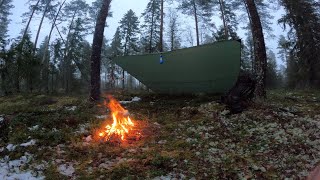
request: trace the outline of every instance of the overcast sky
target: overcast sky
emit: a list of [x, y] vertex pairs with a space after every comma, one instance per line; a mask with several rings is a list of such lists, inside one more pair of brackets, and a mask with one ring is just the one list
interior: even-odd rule
[[[118, 23], [126, 12], [130, 9], [134, 11], [138, 17], [140, 17], [147, 4], [149, 0], [113, 0], [111, 4], [111, 10], [113, 13], [113, 17], [106, 20], [109, 26], [105, 31], [105, 35], [107, 39], [111, 39], [115, 32], [119, 24]], [[27, 0], [13, 0], [13, 5], [16, 7], [11, 11], [12, 15], [10, 16], [11, 22], [9, 26], [9, 34], [11, 38], [17, 37], [21, 31], [25, 26], [22, 22], [21, 16], [24, 12], [28, 11], [28, 5], [26, 4]], [[279, 34], [284, 34], [281, 28], [276, 22], [281, 16], [284, 12], [280, 9], [271, 13], [275, 16], [274, 21], [273, 27], [276, 38], [272, 39], [266, 37], [266, 45], [276, 53], [277, 53], [277, 42]], [[180, 21], [183, 27], [187, 27], [190, 23], [190, 27], [193, 27], [194, 22], [192, 20], [185, 17], [180, 17]], [[33, 20], [30, 27], [34, 38], [39, 23], [39, 19], [38, 15], [35, 20]], [[49, 33], [49, 24], [45, 21], [43, 30], [41, 31], [40, 42], [43, 40], [44, 36]], [[239, 27], [239, 35], [241, 38], [245, 38], [242, 30]], [[220, 20], [217, 16], [214, 20], [216, 24], [221, 24]], [[90, 43], [92, 42], [92, 35], [87, 38]], [[93, 0], [86, 0], [90, 5]], [[282, 63], [279, 60], [278, 63]], [[142, 19], [139, 20], [142, 21]]]

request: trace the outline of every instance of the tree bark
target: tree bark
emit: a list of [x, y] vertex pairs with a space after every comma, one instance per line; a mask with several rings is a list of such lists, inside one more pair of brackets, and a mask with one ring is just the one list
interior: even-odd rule
[[94, 100], [99, 100], [100, 96], [100, 75], [101, 57], [102, 45], [103, 41], [103, 37], [106, 21], [107, 16], [109, 11], [111, 0], [104, 0], [98, 16], [95, 28], [95, 32], [94, 33], [92, 46], [91, 63], [91, 81], [90, 100], [96, 101]]
[[198, 22], [197, 9], [196, 5], [195, 0], [193, 0], [193, 4], [194, 16], [195, 20], [196, 34], [197, 46], [201, 45], [200, 44], [199, 39], [199, 35]]
[[255, 96], [256, 99], [265, 99], [266, 97], [266, 92], [265, 88], [266, 80], [266, 69], [267, 63], [266, 50], [264, 38], [263, 31], [260, 18], [257, 9], [256, 5], [254, 0], [245, 0], [248, 9], [250, 20], [251, 18], [251, 27], [253, 39], [255, 54], [255, 75], [256, 79]]
[[163, 36], [164, 26], [163, 28], [164, 24], [164, 0], [161, 0], [161, 18], [160, 22], [161, 20], [160, 25], [160, 36], [159, 51], [162, 52], [163, 52]]

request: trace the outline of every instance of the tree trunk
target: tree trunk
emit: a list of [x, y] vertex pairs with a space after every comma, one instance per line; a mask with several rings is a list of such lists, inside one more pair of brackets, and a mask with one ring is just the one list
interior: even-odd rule
[[256, 79], [255, 96], [256, 99], [265, 99], [266, 97], [266, 92], [265, 88], [266, 80], [266, 68], [267, 64], [266, 49], [264, 39], [263, 31], [260, 19], [255, 2], [254, 0], [246, 0], [246, 4], [248, 9], [249, 15], [252, 21], [251, 26], [253, 39], [255, 54], [255, 75]]
[[195, 21], [196, 33], [197, 46], [201, 45], [200, 44], [199, 39], [199, 35], [198, 22], [197, 9], [196, 5], [195, 0], [193, 0], [193, 4], [194, 14]]
[[159, 51], [162, 52], [163, 52], [163, 35], [164, 27], [163, 29], [164, 23], [164, 0], [161, 0], [161, 15], [160, 30], [160, 36]]
[[171, 51], [173, 51], [174, 47], [174, 33], [172, 29], [171, 32], [171, 36], [170, 34], [171, 44]]
[[223, 0], [219, 0], [221, 13], [224, 27], [225, 34], [225, 38], [226, 40], [229, 39], [228, 30], [227, 23], [225, 17], [225, 13], [224, 4]]
[[[55, 16], [52, 24], [51, 27], [48, 37], [48, 41], [46, 42], [45, 49], [42, 59], [42, 61], [43, 63], [46, 59], [47, 53], [47, 49], [48, 49], [51, 37], [54, 27], [56, 27], [56, 21], [58, 17], [58, 16], [60, 13], [62, 8], [66, 1], [67, 0], [64, 0], [62, 4], [60, 6], [56, 15]], [[49, 92], [49, 81], [50, 80], [46, 79], [46, 92]], [[48, 61], [46, 65], [48, 65], [46, 68], [48, 73], [49, 65], [49, 63]]]
[[103, 39], [104, 29], [105, 29], [106, 19], [108, 14], [111, 1], [112, 0], [103, 0], [102, 6], [99, 13], [96, 24], [94, 33], [92, 46], [91, 63], [91, 83], [90, 100], [98, 100], [100, 97], [100, 76], [101, 56]]
[[122, 71], [122, 89], [125, 89], [125, 72], [123, 68]]
[[[254, 47], [250, 45], [250, 53], [251, 65], [252, 67], [251, 66], [251, 71], [254, 75], [255, 74], [254, 61], [254, 56], [255, 52]], [[246, 3], [246, 0], [243, 0], [243, 2], [245, 6], [248, 16], [249, 22], [250, 27], [252, 27], [252, 21], [249, 11], [248, 7]], [[253, 42], [253, 37], [251, 37], [251, 41]], [[252, 35], [252, 31], [251, 29], [251, 33]], [[248, 38], [250, 38], [249, 36]]]
[[38, 0], [32, 11], [31, 15], [29, 19], [26, 27], [23, 34], [22, 39], [22, 44], [23, 44], [25, 36], [26, 36], [28, 30], [32, 19], [35, 11], [36, 11], [38, 5], [40, 1], [41, 0]]
[[127, 50], [128, 46], [127, 48], [128, 44], [127, 46], [128, 42], [128, 35], [126, 35], [124, 47], [124, 54], [125, 56], [128, 55], [128, 48]]
[[149, 48], [149, 53], [153, 52], [152, 51], [152, 43], [153, 33], [154, 27], [153, 29], [154, 23], [154, 12], [155, 14], [154, 9], [154, 0], [153, 2], [153, 6], [152, 4], [153, 8], [152, 6], [153, 10], [152, 13], [151, 26], [150, 33]]
[[55, 92], [54, 91], [54, 72], [52, 72], [51, 75], [51, 93]]
[[51, 1], [52, 0], [49, 0], [47, 3], [41, 19], [37, 32], [36, 38], [35, 40], [33, 53], [35, 54], [38, 40], [41, 29], [43, 22], [44, 18], [46, 14]]

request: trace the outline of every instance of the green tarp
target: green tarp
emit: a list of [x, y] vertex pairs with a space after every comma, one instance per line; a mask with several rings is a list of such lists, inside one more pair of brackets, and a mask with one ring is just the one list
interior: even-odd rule
[[[221, 42], [173, 51], [156, 54], [152, 54], [128, 56], [121, 56], [114, 59], [114, 62], [155, 92], [175, 94], [178, 93], [223, 93], [229, 90], [235, 83], [239, 74], [240, 68], [240, 42], [236, 41], [221, 41]], [[160, 64], [160, 58], [161, 54], [164, 62]]]

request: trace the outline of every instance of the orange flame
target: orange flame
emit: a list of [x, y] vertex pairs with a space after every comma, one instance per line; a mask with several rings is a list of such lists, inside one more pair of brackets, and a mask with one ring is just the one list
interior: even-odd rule
[[105, 138], [105, 140], [109, 140], [111, 136], [115, 135], [119, 137], [121, 137], [121, 141], [125, 139], [125, 137], [134, 126], [134, 124], [130, 118], [129, 116], [129, 112], [122, 107], [118, 101], [113, 98], [114, 97], [109, 96], [110, 101], [107, 105], [106, 101], [104, 104], [110, 109], [113, 121], [112, 125], [106, 125], [104, 129], [98, 133], [99, 137], [101, 138]]

